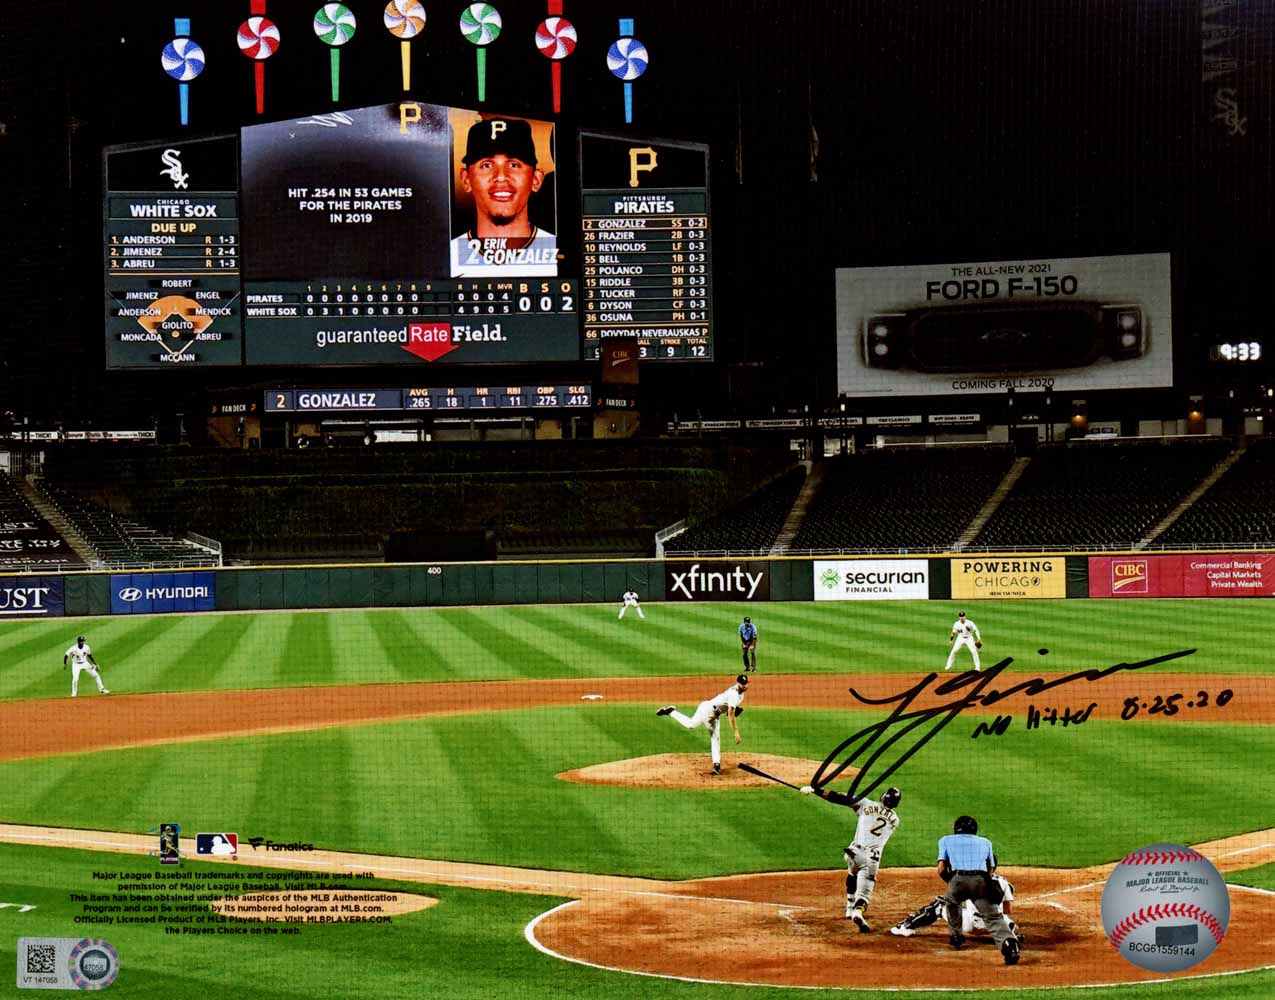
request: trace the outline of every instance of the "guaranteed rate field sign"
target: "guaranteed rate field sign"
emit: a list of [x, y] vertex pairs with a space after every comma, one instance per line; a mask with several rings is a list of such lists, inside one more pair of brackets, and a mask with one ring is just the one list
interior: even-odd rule
[[1173, 385], [1170, 255], [1164, 253], [1077, 258], [1045, 258], [838, 269], [836, 278], [838, 392], [855, 397], [987, 394], [1007, 391], [1065, 391], [1164, 387]]

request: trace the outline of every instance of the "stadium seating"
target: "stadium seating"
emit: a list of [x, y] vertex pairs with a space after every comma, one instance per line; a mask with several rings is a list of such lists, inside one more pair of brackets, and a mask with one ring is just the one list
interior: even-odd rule
[[0, 569], [17, 570], [51, 569], [58, 570], [83, 568], [83, 563], [60, 533], [31, 503], [12, 479], [6, 474], [0, 471]]
[[831, 462], [822, 486], [790, 548], [791, 553], [804, 550], [914, 550], [951, 548], [1009, 469], [1014, 457], [1006, 445], [874, 450]]
[[[641, 550], [623, 549], [630, 555], [648, 554], [656, 530], [684, 518], [705, 519], [791, 465], [792, 453], [782, 446], [737, 447], [723, 441], [656, 441], [549, 441], [473, 444], [390, 445], [356, 449], [198, 450], [187, 448], [65, 448], [45, 458], [47, 481], [104, 499], [111, 508], [175, 534], [195, 531], [221, 540], [229, 558], [260, 561], [382, 559], [387, 536], [410, 530], [492, 532], [502, 553], [562, 555], [564, 539], [595, 536], [609, 553], [619, 536], [641, 531], [646, 540]], [[572, 544], [574, 554], [590, 551]]]
[[1275, 545], [1275, 439], [1259, 439], [1250, 444], [1247, 450], [1206, 493], [1181, 515], [1155, 542], [1158, 547], [1195, 546], [1223, 547], [1233, 545]]
[[1230, 441], [1213, 438], [1196, 441], [1120, 443], [1079, 442], [1041, 448], [970, 547], [987, 551], [1023, 547], [1130, 547], [1142, 539], [1187, 495], [1230, 450]]
[[109, 567], [186, 567], [219, 565], [220, 560], [206, 550], [189, 542], [162, 534], [154, 529], [122, 517], [69, 490], [47, 482], [40, 484], [41, 491], [86, 542], [100, 562]]
[[673, 552], [740, 550], [768, 550], [775, 540], [805, 480], [805, 467], [798, 467], [779, 477], [738, 504], [733, 505], [722, 513], [688, 529], [665, 543], [665, 550]]

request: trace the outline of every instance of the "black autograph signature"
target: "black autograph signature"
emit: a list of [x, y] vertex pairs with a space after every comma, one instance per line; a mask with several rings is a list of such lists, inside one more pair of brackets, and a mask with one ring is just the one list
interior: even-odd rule
[[[1097, 681], [1118, 672], [1136, 670], [1192, 655], [1197, 649], [1187, 649], [1132, 663], [1120, 663], [1107, 668], [1085, 670], [1049, 681], [1036, 677], [1003, 690], [989, 689], [999, 676], [1014, 660], [1010, 656], [981, 672], [967, 672], [945, 681], [932, 690], [937, 695], [959, 693], [955, 699], [942, 705], [911, 711], [906, 710], [939, 676], [931, 672], [913, 686], [897, 694], [878, 699], [866, 697], [851, 687], [850, 692], [862, 705], [896, 705], [888, 717], [853, 734], [830, 753], [809, 782], [817, 788], [828, 784], [872, 749], [879, 738], [884, 740], [861, 765], [847, 793], [855, 801], [867, 795], [884, 782], [924, 745], [965, 710], [977, 706], [987, 707], [1020, 692], [1034, 696], [1078, 680]], [[919, 729], [913, 743], [891, 763], [876, 777], [872, 777], [874, 767], [897, 743]], [[838, 757], [861, 740], [860, 744], [839, 764]], [[900, 730], [885, 738], [891, 727], [906, 722]], [[928, 730], [923, 728], [928, 722], [935, 722]], [[870, 782], [866, 788], [860, 789], [863, 782]]]

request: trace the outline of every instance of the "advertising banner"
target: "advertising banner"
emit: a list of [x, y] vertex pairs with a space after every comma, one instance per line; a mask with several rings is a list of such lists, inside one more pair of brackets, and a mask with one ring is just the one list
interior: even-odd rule
[[1202, 553], [1183, 555], [1150, 555], [1095, 557], [1089, 559], [1089, 596], [1094, 598], [1123, 597], [1275, 597], [1275, 556], [1255, 553], [1233, 554]]
[[111, 614], [148, 614], [215, 610], [215, 574], [211, 572], [175, 572], [171, 573], [149, 573], [117, 574], [111, 575]]
[[1250, 553], [1246, 554], [1202, 554], [1181, 556], [1184, 597], [1264, 597], [1275, 596], [1275, 556], [1262, 554]]
[[1094, 598], [1125, 597], [1177, 597], [1183, 595], [1182, 562], [1179, 556], [1136, 555], [1130, 556], [1090, 557], [1089, 562], [1089, 597]]
[[1044, 556], [1022, 557], [1002, 557], [955, 558], [951, 560], [951, 590], [953, 599], [1013, 599], [1064, 598], [1066, 594], [1065, 558], [1061, 556]]
[[1113, 256], [969, 262], [838, 269], [836, 275], [838, 393], [856, 397], [986, 394], [1002, 392], [1160, 387], [1173, 385], [1170, 257], [1166, 253]]
[[848, 560], [816, 560], [813, 564], [815, 601], [890, 600], [924, 600], [929, 598], [929, 562], [925, 559], [878, 559]]
[[23, 618], [60, 617], [64, 615], [64, 582], [61, 576], [31, 576], [13, 577], [0, 577], [0, 619]]
[[671, 562], [665, 563], [665, 587], [666, 601], [753, 601], [770, 600], [770, 564], [765, 561], [712, 561], [695, 563]]

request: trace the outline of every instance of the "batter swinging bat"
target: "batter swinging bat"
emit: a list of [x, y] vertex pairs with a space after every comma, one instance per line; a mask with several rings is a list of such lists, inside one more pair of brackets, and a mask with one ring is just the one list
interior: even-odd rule
[[747, 763], [740, 763], [738, 768], [768, 780], [794, 789], [800, 791], [800, 786], [795, 785], [781, 779], [759, 769]]

